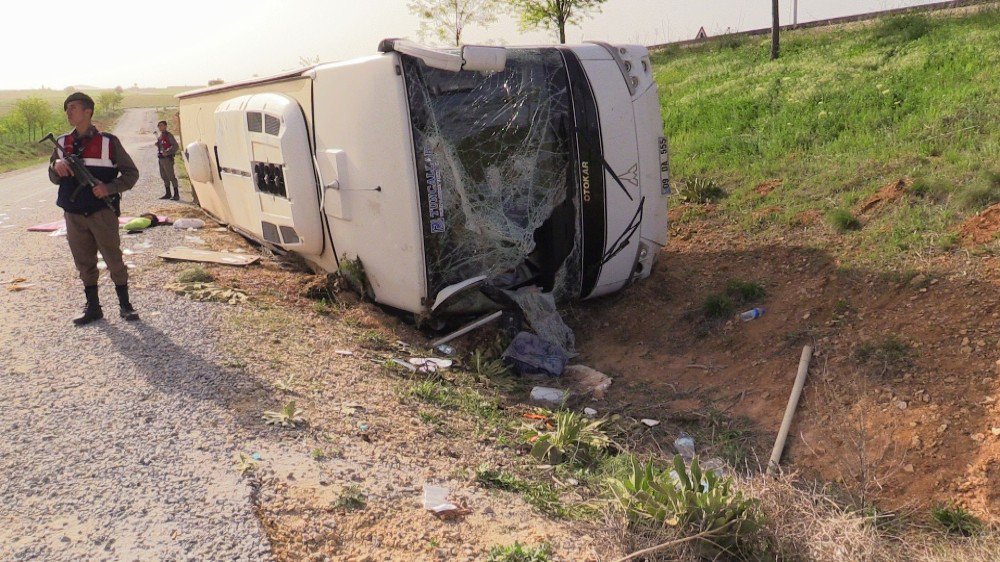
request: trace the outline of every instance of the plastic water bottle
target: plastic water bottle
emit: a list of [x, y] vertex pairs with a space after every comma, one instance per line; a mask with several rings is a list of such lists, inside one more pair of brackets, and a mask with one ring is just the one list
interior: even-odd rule
[[455, 353], [455, 348], [449, 345], [445, 344], [439, 344], [435, 349], [439, 352], [444, 355], [451, 355]]
[[681, 432], [678, 438], [674, 442], [674, 446], [677, 451], [685, 460], [689, 461], [696, 455], [694, 439], [684, 432]]
[[758, 318], [764, 314], [765, 310], [763, 307], [755, 307], [751, 309], [740, 314], [739, 317], [742, 321], [749, 321]]

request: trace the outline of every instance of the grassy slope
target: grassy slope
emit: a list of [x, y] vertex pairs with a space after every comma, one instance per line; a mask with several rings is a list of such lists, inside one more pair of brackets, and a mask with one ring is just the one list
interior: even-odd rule
[[[674, 177], [682, 182], [701, 176], [717, 180], [730, 195], [722, 202], [725, 215], [735, 226], [752, 231], [777, 231], [799, 224], [803, 212], [817, 210], [826, 214], [838, 208], [848, 209], [889, 182], [905, 177], [916, 181], [917, 189], [889, 211], [837, 243], [856, 249], [855, 259], [891, 262], [922, 249], [947, 247], [948, 230], [958, 219], [1000, 198], [1000, 68], [1000, 11], [993, 9], [978, 13], [898, 18], [863, 26], [783, 33], [781, 59], [768, 61], [768, 39], [723, 42], [685, 50], [669, 50], [654, 57], [665, 128], [670, 137]], [[783, 178], [783, 184], [764, 198], [754, 191], [758, 182]], [[821, 223], [808, 230], [817, 237], [830, 237], [831, 227]]]

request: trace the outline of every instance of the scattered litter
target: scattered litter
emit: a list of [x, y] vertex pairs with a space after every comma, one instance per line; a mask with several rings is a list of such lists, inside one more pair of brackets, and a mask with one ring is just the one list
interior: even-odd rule
[[142, 252], [136, 252], [133, 250], [128, 248], [124, 248], [122, 251], [123, 255], [133, 255]]
[[22, 277], [14, 277], [16, 278], [11, 278], [11, 279], [2, 283], [3, 284], [12, 284], [23, 283], [27, 281], [27, 279]]
[[243, 266], [249, 265], [259, 260], [259, 256], [243, 256], [230, 253], [188, 248], [180, 246], [174, 247], [159, 255], [162, 259], [169, 259], [183, 261], [218, 263], [226, 265]]
[[395, 358], [391, 360], [391, 363], [398, 365], [407, 369], [412, 372], [416, 372], [417, 368], [416, 366], [409, 363], [400, 359]]
[[410, 344], [404, 341], [400, 340], [396, 340], [395, 343], [398, 347], [406, 349], [407, 348], [411, 347]]
[[716, 457], [698, 461], [700, 466], [703, 470], [711, 470], [718, 476], [723, 478], [730, 475], [730, 469], [727, 463], [720, 458]]
[[450, 491], [446, 488], [436, 486], [424, 485], [423, 490], [424, 493], [423, 502], [424, 509], [431, 511], [436, 515], [443, 515], [452, 512], [461, 511], [460, 507], [452, 503], [448, 502], [447, 497]]
[[6, 288], [10, 292], [17, 292], [25, 290], [34, 286], [34, 284], [27, 283], [25, 284], [11, 284]]
[[588, 416], [588, 417], [592, 417], [596, 416], [598, 412], [594, 409], [589, 407], [585, 408], [584, 409], [584, 414]]
[[409, 363], [416, 366], [418, 372], [434, 372], [452, 367], [453, 361], [449, 359], [427, 358], [409, 358]]
[[433, 349], [444, 355], [453, 355], [455, 352], [455, 348], [449, 345], [445, 344], [440, 344]]
[[52, 232], [48, 235], [51, 237], [56, 237], [65, 236], [67, 235], [67, 231], [65, 227], [62, 227]]
[[173, 227], [177, 229], [200, 229], [204, 227], [205, 223], [203, 220], [195, 218], [180, 218], [173, 222]]
[[251, 458], [256, 461], [260, 461], [262, 460], [262, 456], [259, 452], [255, 452], [251, 454]]
[[678, 438], [674, 442], [674, 446], [677, 451], [686, 461], [690, 461], [695, 455], [695, 440], [684, 432], [681, 432]]
[[765, 309], [762, 307], [756, 307], [751, 309], [740, 314], [739, 317], [742, 321], [749, 321], [760, 317], [765, 313]]
[[355, 352], [348, 350], [335, 350], [335, 353], [339, 355], [346, 356], [353, 356]]
[[124, 262], [127, 269], [135, 269], [136, 267], [136, 265], [134, 263], [125, 261], [127, 262]]
[[547, 387], [536, 386], [532, 388], [530, 396], [531, 400], [539, 402], [544, 402], [559, 405], [563, 403], [568, 396], [569, 393], [565, 390]]
[[603, 400], [612, 382], [611, 378], [601, 372], [584, 365], [572, 365], [565, 368], [563, 375], [569, 385], [570, 384], [578, 394], [591, 395], [594, 400]]
[[197, 236], [185, 236], [184, 238], [185, 242], [188, 242], [199, 245], [205, 245], [207, 241]]
[[559, 346], [537, 335], [526, 332], [519, 332], [501, 356], [509, 362], [522, 374], [545, 373], [551, 376], [557, 376], [562, 374], [569, 359], [565, 351]]
[[654, 427], [662, 423], [658, 420], [654, 419], [644, 418], [645, 419], [641, 419], [641, 423], [647, 426], [648, 427]]
[[228, 229], [225, 227], [217, 227], [210, 230], [218, 232], [226, 232]]

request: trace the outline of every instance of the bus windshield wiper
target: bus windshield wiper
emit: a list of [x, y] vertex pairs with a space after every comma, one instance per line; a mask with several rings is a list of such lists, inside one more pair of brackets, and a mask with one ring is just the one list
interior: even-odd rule
[[640, 203], [629, 224], [618, 237], [604, 256], [601, 263], [602, 266], [608, 262], [629, 245], [631, 238], [641, 225], [642, 220], [645, 197], [640, 199]]
[[634, 201], [632, 196], [624, 185], [619, 178], [617, 174], [604, 157], [603, 154], [600, 155], [602, 164], [606, 171], [611, 174], [615, 181], [620, 187], [624, 192], [630, 201]]

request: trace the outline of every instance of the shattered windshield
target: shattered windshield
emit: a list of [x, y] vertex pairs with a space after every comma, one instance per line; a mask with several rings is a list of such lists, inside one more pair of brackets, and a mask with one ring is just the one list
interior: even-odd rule
[[507, 288], [533, 283], [560, 296], [570, 296], [579, 277], [578, 207], [574, 188], [573, 119], [570, 90], [562, 54], [554, 49], [509, 50], [505, 71], [496, 73], [452, 72], [430, 68], [417, 58], [401, 56], [407, 88], [422, 204], [429, 293], [432, 299], [443, 287], [485, 274], [495, 286]]

